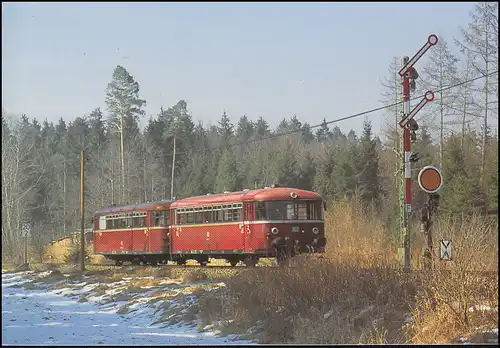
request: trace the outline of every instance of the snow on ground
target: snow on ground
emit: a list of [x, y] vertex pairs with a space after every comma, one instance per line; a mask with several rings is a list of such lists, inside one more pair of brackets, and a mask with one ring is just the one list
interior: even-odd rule
[[[131, 312], [119, 315], [117, 311], [125, 302], [113, 302], [103, 305], [99, 304], [106, 296], [85, 296], [99, 284], [73, 283], [70, 287], [53, 290], [28, 290], [18, 285], [32, 280], [34, 285], [41, 284], [43, 280], [37, 281], [41, 274], [28, 272], [2, 274], [2, 345], [154, 345], [177, 344], [185, 345], [206, 344], [222, 345], [233, 344], [252, 344], [252, 342], [240, 340], [234, 341], [234, 336], [220, 337], [213, 332], [199, 332], [194, 326], [172, 325], [165, 327], [165, 323], [152, 324], [155, 320], [155, 305], [146, 305], [144, 299], [138, 299], [130, 308]], [[78, 302], [82, 295], [89, 301]]]

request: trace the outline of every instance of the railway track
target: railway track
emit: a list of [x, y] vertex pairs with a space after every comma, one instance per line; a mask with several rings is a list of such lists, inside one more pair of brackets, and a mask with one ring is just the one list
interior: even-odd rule
[[195, 265], [174, 265], [170, 264], [168, 265], [164, 264], [152, 265], [125, 265], [105, 264], [107, 265], [99, 264], [88, 264], [88, 265], [104, 269], [138, 269], [145, 268], [170, 269], [201, 269], [205, 270], [216, 269], [241, 270], [253, 269], [254, 270], [277, 269], [281, 266], [273, 265], [258, 265], [254, 267], [250, 267], [243, 265], [232, 266], [228, 265], [209, 265], [205, 266]]

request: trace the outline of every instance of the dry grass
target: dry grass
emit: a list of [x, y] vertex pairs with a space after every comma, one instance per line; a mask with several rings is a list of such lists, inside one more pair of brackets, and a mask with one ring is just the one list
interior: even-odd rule
[[351, 200], [343, 200], [331, 204], [325, 215], [325, 235], [327, 239], [327, 245], [325, 257], [334, 262], [339, 263], [354, 263], [361, 267], [371, 268], [385, 266], [394, 266], [397, 262], [397, 253], [395, 248], [390, 239], [390, 233], [384, 226], [383, 222], [378, 219], [375, 214], [370, 211], [364, 211], [356, 197]]
[[[292, 268], [271, 269], [267, 272], [245, 271], [227, 279], [227, 288], [205, 294], [200, 301], [202, 325], [228, 318], [236, 319], [230, 326], [246, 329], [258, 322], [261, 327], [261, 343], [353, 344], [451, 343], [459, 336], [474, 334], [473, 328], [498, 327], [498, 311], [467, 311], [474, 303], [498, 307], [498, 244], [497, 227], [478, 217], [460, 222], [444, 221], [434, 228], [435, 251], [442, 236], [454, 242], [454, 261], [447, 264], [436, 260], [436, 269], [431, 272], [416, 270], [408, 274], [402, 272], [397, 259], [397, 247], [390, 239], [391, 234], [373, 213], [363, 211], [355, 200], [334, 203], [326, 215], [327, 251], [323, 257], [303, 256], [295, 258]], [[416, 251], [423, 246], [423, 237], [412, 241]], [[479, 271], [492, 270], [493, 274], [478, 278]], [[414, 257], [413, 270], [418, 264], [418, 257]], [[407, 325], [410, 314], [414, 316], [412, 323]], [[483, 336], [475, 334], [476, 340]], [[448, 267], [446, 275], [442, 273]]]
[[[396, 320], [403, 322], [407, 309], [407, 299], [415, 295], [416, 290], [411, 279], [390, 268], [364, 269], [346, 263], [342, 264], [312, 258], [295, 267], [269, 270], [269, 272], [246, 271], [231, 279], [227, 284], [227, 295], [220, 292], [212, 295], [211, 300], [205, 299], [212, 320], [216, 320], [218, 312], [221, 319], [230, 315], [247, 326], [264, 319], [265, 329], [261, 338], [263, 343], [314, 343], [318, 344], [337, 343], [358, 343], [378, 324]], [[401, 337], [401, 324], [391, 328], [393, 337]]]

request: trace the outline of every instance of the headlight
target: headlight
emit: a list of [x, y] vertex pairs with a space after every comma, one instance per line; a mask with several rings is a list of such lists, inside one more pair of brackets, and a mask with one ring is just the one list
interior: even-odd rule
[[274, 227], [271, 229], [271, 232], [274, 234], [278, 234], [279, 232], [278, 228]]
[[316, 227], [315, 226], [312, 230], [312, 231], [314, 234], [318, 234], [319, 233], [319, 229]]

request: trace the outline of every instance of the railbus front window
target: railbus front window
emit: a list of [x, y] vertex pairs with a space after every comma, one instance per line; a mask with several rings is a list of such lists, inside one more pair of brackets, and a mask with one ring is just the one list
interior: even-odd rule
[[259, 209], [261, 201], [257, 203], [257, 219], [264, 220], [263, 216], [265, 215], [268, 220], [323, 220], [322, 207], [322, 201], [269, 201], [265, 203], [265, 210], [263, 215], [262, 209]]

